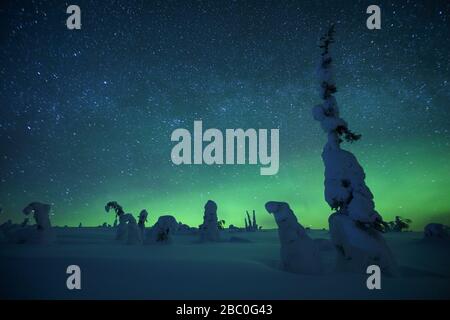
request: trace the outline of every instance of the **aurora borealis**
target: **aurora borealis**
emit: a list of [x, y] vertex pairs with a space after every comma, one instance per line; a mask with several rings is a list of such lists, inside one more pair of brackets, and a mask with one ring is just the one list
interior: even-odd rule
[[[266, 228], [275, 227], [273, 219], [263, 208], [267, 200], [288, 201], [302, 224], [316, 228], [326, 227], [330, 210], [323, 198], [323, 165], [320, 155], [326, 137], [311, 115], [311, 108], [320, 102], [315, 72], [319, 59], [318, 38], [331, 21], [336, 23], [336, 42], [333, 49], [338, 89], [336, 97], [343, 116], [354, 131], [363, 134], [360, 142], [343, 146], [353, 151], [366, 172], [366, 181], [375, 196], [376, 208], [387, 221], [398, 215], [413, 220], [412, 229], [421, 230], [428, 221], [450, 224], [450, 112], [450, 46], [448, 42], [450, 2], [442, 1], [378, 1], [382, 11], [382, 30], [368, 30], [365, 24], [368, 1], [284, 1], [274, 2], [252, 1], [110, 1], [76, 1], [82, 11], [82, 30], [68, 30], [65, 25], [67, 3], [59, 1], [18, 1], [1, 4], [0, 15], [0, 106], [0, 224], [8, 219], [18, 222], [24, 220], [20, 210], [32, 200], [53, 204], [52, 222], [57, 225], [98, 225], [115, 219], [104, 211], [105, 203], [114, 199], [135, 215], [143, 208], [148, 209], [150, 225], [162, 214], [169, 214], [194, 227], [201, 223], [204, 203], [210, 198], [218, 204], [218, 216], [229, 224], [243, 226], [245, 210], [256, 209], [259, 224]], [[206, 128], [278, 128], [280, 133], [280, 167], [277, 176], [261, 176], [257, 165], [195, 166], [174, 166], [170, 159], [172, 131], [178, 128], [192, 129], [194, 120], [202, 120]]]

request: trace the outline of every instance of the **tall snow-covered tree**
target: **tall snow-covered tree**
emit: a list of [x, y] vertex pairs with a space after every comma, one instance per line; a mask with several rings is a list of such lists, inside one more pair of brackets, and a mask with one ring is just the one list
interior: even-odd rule
[[338, 105], [334, 95], [337, 91], [330, 49], [330, 45], [334, 42], [335, 28], [333, 24], [320, 40], [320, 46], [322, 50], [320, 64], [318, 70], [320, 96], [324, 103], [313, 107], [313, 116], [315, 120], [319, 121], [323, 130], [327, 135], [327, 141], [323, 149], [322, 157], [325, 168], [325, 200], [335, 212], [330, 217], [329, 221], [332, 240], [340, 253], [338, 264], [341, 268], [362, 271], [368, 263], [382, 264], [386, 271], [393, 271], [395, 263], [387, 246], [380, 232], [383, 227], [383, 221], [381, 215], [376, 211], [372, 193], [365, 182], [365, 173], [354, 154], [342, 148], [343, 141], [354, 142], [360, 139], [361, 135], [355, 133], [350, 130], [347, 122], [341, 117]]

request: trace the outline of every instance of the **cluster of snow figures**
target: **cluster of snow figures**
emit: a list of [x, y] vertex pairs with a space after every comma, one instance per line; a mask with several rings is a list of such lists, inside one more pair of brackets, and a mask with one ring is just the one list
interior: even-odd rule
[[327, 33], [322, 37], [320, 47], [323, 51], [318, 72], [320, 87], [320, 93], [323, 103], [313, 108], [313, 118], [319, 122], [323, 130], [327, 135], [327, 142], [323, 149], [322, 156], [325, 167], [325, 200], [335, 212], [329, 217], [329, 223], [331, 238], [338, 251], [337, 268], [344, 271], [365, 272], [368, 265], [377, 264], [386, 274], [395, 274], [397, 268], [395, 260], [382, 235], [383, 221], [380, 215], [375, 209], [372, 193], [365, 183], [365, 173], [355, 156], [350, 152], [341, 148], [342, 141], [353, 142], [359, 140], [361, 136], [352, 132], [348, 127], [347, 122], [341, 118], [336, 100], [333, 94], [337, 91], [329, 47], [334, 41], [334, 26], [331, 26]]
[[[142, 209], [137, 219], [130, 213], [126, 213], [121, 205], [115, 201], [108, 202], [105, 206], [105, 211], [109, 213], [112, 209], [115, 213], [115, 220], [112, 229], [115, 229], [115, 240], [119, 243], [131, 245], [148, 244], [170, 244], [173, 240], [173, 235], [177, 233], [186, 234], [198, 234], [200, 242], [215, 242], [220, 241], [219, 230], [221, 225], [223, 230], [224, 220], [218, 220], [217, 213], [217, 205], [213, 200], [208, 200], [204, 206], [203, 223], [199, 228], [193, 228], [176, 220], [174, 216], [168, 215], [160, 216], [152, 227], [146, 229], [146, 224], [148, 220], [148, 210]], [[19, 244], [26, 243], [42, 244], [54, 242], [56, 237], [50, 221], [50, 205], [38, 202], [33, 202], [23, 209], [24, 215], [29, 216], [32, 212], [36, 225], [28, 225], [29, 219], [28, 217], [20, 224], [14, 224], [10, 220], [0, 225], [0, 243], [15, 243]], [[101, 228], [112, 228], [106, 222], [99, 226]], [[83, 228], [82, 222], [77, 228]]]

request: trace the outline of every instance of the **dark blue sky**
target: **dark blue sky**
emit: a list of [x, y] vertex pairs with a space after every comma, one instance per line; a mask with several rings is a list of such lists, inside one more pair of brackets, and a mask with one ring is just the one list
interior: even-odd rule
[[[373, 1], [80, 1], [69, 3], [61, 1], [5, 1], [0, 6], [0, 97], [0, 201], [5, 217], [21, 220], [20, 210], [31, 200], [53, 203], [55, 223], [76, 225], [81, 220], [95, 225], [109, 219], [103, 211], [103, 204], [110, 200], [117, 200], [136, 214], [143, 206], [148, 208], [152, 219], [163, 213], [170, 213], [193, 225], [200, 223], [203, 203], [210, 197], [218, 202], [219, 212], [229, 223], [242, 224], [244, 210], [255, 208], [263, 213], [265, 200], [288, 200], [308, 224], [324, 226], [329, 212], [322, 198], [323, 169], [320, 156], [325, 137], [311, 115], [311, 108], [320, 102], [314, 70], [319, 58], [318, 39], [331, 22], [336, 23], [337, 34], [333, 52], [336, 64], [339, 105], [351, 128], [364, 136], [357, 146], [351, 146], [363, 164], [373, 185], [377, 205], [389, 218], [397, 214], [411, 216], [422, 224], [431, 219], [448, 221], [450, 209], [448, 194], [450, 137], [449, 94], [449, 1], [377, 1], [382, 11], [382, 30], [371, 31], [366, 28], [366, 9]], [[205, 127], [230, 128], [280, 128], [280, 173], [275, 177], [259, 177], [256, 167], [175, 167], [170, 161], [170, 132], [179, 127], [192, 129], [193, 120], [203, 120]], [[78, 4], [82, 13], [82, 30], [71, 31], [65, 27], [68, 4]], [[271, 217], [261, 217], [270, 226]]]

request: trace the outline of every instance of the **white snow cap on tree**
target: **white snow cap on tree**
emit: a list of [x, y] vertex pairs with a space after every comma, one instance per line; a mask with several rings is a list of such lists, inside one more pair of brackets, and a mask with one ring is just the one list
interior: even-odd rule
[[278, 227], [278, 231], [281, 248], [280, 250], [282, 266], [284, 270], [297, 273], [310, 274], [322, 273], [322, 265], [319, 251], [315, 243], [307, 234], [302, 225], [298, 223], [297, 219], [287, 203], [271, 201], [265, 204], [266, 210], [274, 215]]
[[204, 207], [203, 223], [200, 227], [200, 241], [218, 241], [219, 239], [218, 219], [217, 216], [217, 205], [213, 200], [208, 200]]
[[323, 148], [322, 157], [325, 168], [325, 200], [336, 212], [332, 214], [329, 220], [331, 239], [338, 250], [337, 265], [339, 269], [364, 273], [368, 264], [380, 264], [383, 270], [390, 273], [395, 273], [396, 263], [380, 232], [382, 228], [382, 218], [375, 208], [372, 193], [365, 183], [365, 172], [355, 156], [350, 152], [340, 148], [343, 141], [353, 142], [360, 139], [360, 135], [354, 133], [349, 129], [346, 121], [340, 117], [339, 107], [333, 94], [337, 91], [329, 47], [334, 41], [334, 26], [331, 26], [326, 34], [322, 37], [320, 46], [323, 50], [318, 70], [319, 90], [323, 103], [314, 107], [312, 111], [314, 119], [320, 122], [321, 127], [327, 135], [327, 142]]

